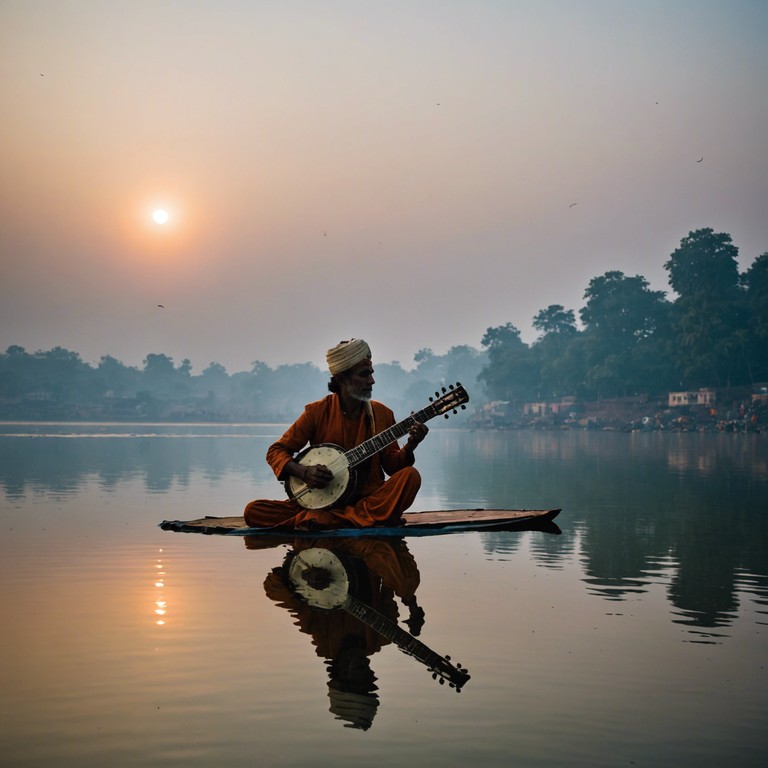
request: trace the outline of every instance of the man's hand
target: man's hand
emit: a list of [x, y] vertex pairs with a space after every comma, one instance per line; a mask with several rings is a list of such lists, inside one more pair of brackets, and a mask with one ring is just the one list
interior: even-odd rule
[[410, 450], [413, 451], [416, 447], [426, 436], [429, 430], [425, 424], [417, 422], [413, 424], [409, 430], [409, 437], [405, 447]]
[[324, 465], [310, 465], [303, 468], [303, 473], [302, 478], [307, 485], [311, 488], [325, 488], [333, 478], [332, 472]]

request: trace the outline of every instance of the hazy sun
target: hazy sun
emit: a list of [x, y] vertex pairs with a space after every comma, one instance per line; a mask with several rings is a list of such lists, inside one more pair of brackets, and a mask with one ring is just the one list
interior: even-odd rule
[[152, 217], [154, 222], [161, 225], [166, 224], [169, 220], [169, 214], [167, 210], [160, 208], [153, 210]]

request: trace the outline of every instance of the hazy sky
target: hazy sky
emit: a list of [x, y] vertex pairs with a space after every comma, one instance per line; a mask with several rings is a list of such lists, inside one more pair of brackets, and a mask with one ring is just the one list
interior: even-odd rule
[[[151, 351], [191, 360], [195, 374], [216, 360], [234, 374], [259, 359], [268, 363], [323, 362], [325, 348], [345, 337], [364, 336], [380, 362], [399, 361], [407, 369], [423, 346], [442, 354], [458, 343], [479, 347], [486, 328], [511, 322], [532, 342], [531, 320], [538, 310], [556, 302], [578, 311], [589, 279], [612, 269], [645, 276], [654, 289], [668, 289], [663, 263], [689, 231], [707, 226], [732, 235], [744, 270], [768, 245], [768, 0], [572, 0], [428, 2], [205, 0], [0, 0], [0, 352], [15, 343], [31, 352], [63, 345], [93, 364], [105, 353], [138, 367]], [[166, 225], [151, 219], [157, 207], [169, 211]]]

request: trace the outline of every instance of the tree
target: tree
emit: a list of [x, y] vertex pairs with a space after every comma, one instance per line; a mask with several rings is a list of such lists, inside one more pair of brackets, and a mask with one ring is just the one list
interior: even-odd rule
[[509, 322], [502, 326], [488, 328], [482, 339], [482, 346], [488, 350], [488, 365], [484, 367], [479, 375], [479, 379], [483, 381], [491, 398], [514, 403], [520, 403], [535, 397], [538, 376], [529, 347], [522, 341], [519, 330]]
[[140, 374], [136, 368], [126, 366], [111, 355], [101, 356], [97, 371], [98, 376], [101, 380], [104, 392], [110, 391], [119, 396], [123, 396], [129, 392], [135, 392], [139, 382]]
[[538, 331], [544, 336], [574, 336], [577, 332], [575, 318], [575, 314], [573, 310], [565, 310], [563, 306], [558, 304], [553, 304], [544, 309], [540, 310], [533, 319], [532, 325], [534, 329]]
[[172, 376], [175, 370], [173, 363], [173, 358], [163, 354], [157, 354], [149, 353], [144, 361], [144, 372], [147, 376], [154, 377], [167, 377]]
[[[432, 348], [423, 348], [414, 354], [414, 360], [417, 364], [413, 372], [413, 377], [415, 381], [411, 384], [411, 389], [419, 382], [423, 382], [432, 388], [439, 383], [442, 383], [444, 379], [444, 362], [441, 356], [434, 355]], [[409, 392], [408, 395], [413, 397], [413, 392]]]
[[219, 398], [225, 397], [229, 394], [230, 382], [230, 378], [224, 366], [215, 362], [211, 362], [202, 372], [199, 378], [198, 387], [198, 391], [206, 395], [210, 404], [217, 402]]
[[17, 345], [13, 345], [8, 347], [4, 354], [0, 356], [0, 396], [8, 398], [14, 398], [24, 394], [33, 387], [35, 382], [34, 368], [34, 359], [26, 352], [25, 348]]
[[639, 275], [628, 277], [620, 271], [610, 271], [591, 280], [584, 294], [586, 303], [579, 313], [585, 328], [584, 333], [586, 361], [585, 383], [597, 396], [616, 396], [639, 390], [646, 390], [651, 386], [638, 360], [647, 354], [649, 348], [655, 348], [656, 354], [661, 355], [661, 347], [656, 344], [656, 334], [665, 312], [665, 292], [650, 290], [647, 280]]
[[178, 368], [174, 367], [173, 358], [164, 354], [148, 354], [144, 362], [144, 377], [149, 390], [155, 397], [167, 399], [172, 398], [176, 400], [183, 399], [189, 395], [191, 383], [190, 378], [191, 362], [187, 359], [183, 360]]
[[443, 383], [452, 384], [459, 382], [465, 385], [468, 390], [472, 389], [478, 378], [487, 360], [487, 356], [469, 345], [458, 345], [450, 348], [445, 356], [444, 372], [445, 376]]
[[737, 257], [738, 249], [732, 242], [731, 235], [724, 233], [715, 233], [710, 227], [690, 232], [686, 236], [664, 265], [669, 274], [669, 283], [673, 290], [681, 297], [695, 296], [702, 293], [716, 294], [724, 292], [731, 293], [736, 290], [739, 280]]
[[221, 382], [228, 379], [228, 375], [225, 367], [219, 363], [211, 362], [203, 371], [201, 375], [205, 380], [209, 380]]
[[738, 250], [732, 243], [730, 235], [707, 228], [688, 233], [664, 265], [669, 274], [670, 285], [677, 294], [672, 313], [672, 330], [678, 345], [676, 365], [681, 382], [691, 386], [726, 386], [748, 380], [745, 349], [747, 331], [744, 296], [739, 277], [737, 258]]
[[768, 380], [768, 319], [768, 251], [756, 258], [747, 271], [743, 274], [741, 279], [746, 292], [748, 344], [751, 375], [752, 381], [764, 381]]
[[537, 387], [538, 399], [550, 400], [569, 394], [575, 394], [583, 377], [583, 367], [580, 363], [581, 356], [569, 354], [567, 350], [576, 348], [575, 341], [578, 335], [574, 310], [566, 310], [562, 305], [554, 304], [542, 309], [534, 316], [532, 325], [541, 335], [533, 345], [532, 351], [537, 361], [539, 380]]
[[36, 351], [33, 356], [36, 362], [36, 374], [39, 384], [52, 392], [57, 400], [62, 401], [80, 402], [89, 400], [94, 394], [90, 385], [92, 369], [81, 359], [79, 354], [57, 346], [48, 351]]

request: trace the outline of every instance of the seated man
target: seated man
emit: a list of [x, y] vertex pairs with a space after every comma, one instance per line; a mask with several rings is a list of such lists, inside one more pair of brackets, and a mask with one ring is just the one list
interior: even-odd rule
[[[308, 445], [332, 443], [347, 451], [396, 423], [391, 409], [370, 398], [374, 381], [370, 347], [360, 338], [339, 343], [325, 354], [332, 379], [327, 386], [331, 394], [306, 406], [304, 411], [280, 439], [269, 447], [266, 458], [278, 479], [284, 481], [293, 475], [311, 488], [325, 488], [334, 476], [323, 464], [307, 465], [295, 461], [296, 454]], [[312, 529], [398, 525], [404, 511], [411, 506], [420, 487], [421, 478], [414, 466], [414, 450], [429, 432], [425, 424], [415, 423], [410, 428], [407, 442], [402, 448], [394, 441], [356, 467], [357, 481], [355, 494], [338, 506], [321, 509], [305, 509], [296, 499], [251, 501], [245, 508], [244, 519], [250, 527], [308, 528]]]

